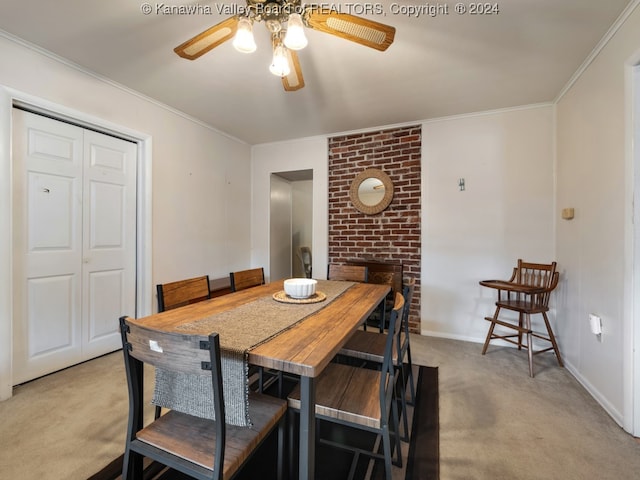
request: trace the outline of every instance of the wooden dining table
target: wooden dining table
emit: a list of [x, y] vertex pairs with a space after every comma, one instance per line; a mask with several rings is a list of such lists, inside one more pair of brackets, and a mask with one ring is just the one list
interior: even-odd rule
[[[315, 461], [315, 381], [351, 336], [385, 298], [390, 290], [389, 285], [360, 283], [355, 283], [341, 294], [318, 310], [248, 351], [248, 360], [250, 364], [300, 376], [301, 396], [299, 450], [299, 480], [314, 479]], [[283, 281], [280, 280], [172, 310], [133, 320], [150, 328], [173, 332], [184, 332], [184, 324], [198, 325], [197, 320], [221, 313], [229, 315], [249, 303], [268, 298], [283, 290]], [[207, 335], [212, 332], [204, 331], [192, 333]], [[296, 309], [297, 305], [293, 303], [286, 308]]]

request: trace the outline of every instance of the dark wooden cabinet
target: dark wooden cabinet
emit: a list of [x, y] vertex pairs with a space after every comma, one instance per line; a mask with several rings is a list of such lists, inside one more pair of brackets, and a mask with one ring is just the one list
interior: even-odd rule
[[379, 284], [390, 284], [394, 293], [397, 292], [402, 293], [403, 281], [403, 270], [402, 263], [396, 260], [392, 260], [368, 258], [355, 258], [347, 260], [346, 264], [355, 265], [362, 265], [368, 267], [368, 282]]
[[[366, 324], [380, 328], [386, 328], [387, 319], [394, 304], [395, 292], [402, 294], [403, 284], [403, 270], [402, 263], [396, 260], [392, 260], [368, 258], [355, 258], [353, 259], [348, 259], [346, 263], [350, 265], [359, 265], [368, 267], [368, 283], [381, 284], [387, 284], [391, 286], [391, 291], [388, 295], [385, 302], [381, 305], [381, 309], [377, 309], [369, 318]], [[384, 317], [384, 322], [381, 321]]]

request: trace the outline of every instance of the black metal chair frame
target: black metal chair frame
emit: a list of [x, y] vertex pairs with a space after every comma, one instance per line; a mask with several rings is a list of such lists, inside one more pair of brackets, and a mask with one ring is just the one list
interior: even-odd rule
[[[143, 457], [147, 457], [197, 479], [208, 480], [222, 480], [227, 438], [227, 426], [224, 420], [225, 412], [219, 337], [215, 332], [207, 337], [195, 335], [181, 335], [173, 333], [153, 331], [156, 338], [161, 339], [168, 336], [181, 337], [182, 348], [166, 348], [173, 343], [169, 342], [164, 347], [152, 346], [150, 341], [149, 348], [142, 348], [142, 344], [134, 344], [128, 339], [132, 329], [149, 330], [139, 326], [133, 326], [127, 322], [127, 317], [120, 317], [120, 325], [125, 367], [129, 392], [129, 411], [122, 479], [142, 479]], [[212, 391], [216, 421], [198, 419], [207, 422], [207, 428], [215, 429], [215, 456], [212, 470], [156, 447], [137, 438], [138, 432], [143, 429], [144, 391], [144, 363], [158, 367], [167, 368], [178, 363], [182, 364], [182, 370], [188, 373], [210, 374], [212, 381]], [[283, 414], [276, 424], [278, 428], [278, 478], [282, 478], [284, 469], [284, 420], [286, 416], [283, 409]], [[178, 412], [172, 411], [153, 422], [161, 422], [170, 417], [180, 416], [187, 417], [191, 416]], [[185, 352], [190, 354], [185, 360]], [[204, 353], [198, 354], [198, 349]]]
[[[402, 454], [400, 442], [399, 424], [397, 403], [395, 399], [397, 378], [397, 372], [393, 360], [394, 343], [400, 336], [402, 318], [398, 308], [391, 311], [389, 322], [389, 328], [386, 334], [384, 358], [380, 368], [379, 397], [381, 417], [380, 428], [376, 428], [358, 423], [349, 422], [338, 417], [332, 417], [320, 414], [316, 411], [316, 418], [368, 431], [379, 434], [382, 439], [382, 453], [354, 448], [347, 445], [319, 438], [319, 442], [338, 448], [354, 452], [354, 455], [350, 478], [355, 472], [355, 467], [361, 454], [377, 459], [383, 460], [385, 465], [385, 476], [387, 480], [392, 480], [391, 464], [402, 467]], [[289, 402], [290, 419], [289, 417], [290, 448], [295, 440], [294, 413], [300, 413], [298, 409]], [[389, 418], [392, 419], [393, 432], [390, 429]], [[403, 300], [400, 308], [405, 309]], [[396, 439], [392, 446], [391, 437]], [[393, 459], [394, 449], [397, 457]], [[359, 367], [345, 367], [358, 369]]]
[[[415, 286], [415, 281], [412, 277], [412, 283], [403, 286], [403, 295], [405, 302], [404, 308], [402, 314], [402, 334], [398, 336], [398, 347], [397, 366], [400, 370], [399, 374], [401, 387], [400, 391], [403, 415], [403, 425], [405, 434], [402, 438], [403, 441], [409, 441], [408, 417], [407, 412], [407, 405], [415, 406], [416, 395], [410, 344], [409, 314]], [[410, 390], [410, 401], [406, 400], [406, 387], [407, 379]], [[405, 375], [404, 361], [406, 357], [407, 361], [408, 373]]]
[[[409, 328], [409, 314], [415, 283], [412, 282], [403, 286], [404, 305], [401, 317], [400, 333], [396, 337], [395, 351], [400, 353], [394, 356], [394, 364], [397, 370], [398, 384], [397, 399], [401, 404], [401, 414], [403, 426], [403, 434], [400, 440], [409, 442], [408, 405], [415, 406], [415, 388], [410, 345]], [[367, 367], [379, 368], [384, 354], [378, 335], [384, 335], [384, 333], [379, 333], [360, 331], [355, 331], [354, 336], [355, 344], [347, 343], [344, 349], [339, 352], [339, 358], [349, 362], [364, 360]], [[407, 382], [410, 388], [410, 401], [406, 399]], [[407, 367], [405, 370], [405, 357]]]

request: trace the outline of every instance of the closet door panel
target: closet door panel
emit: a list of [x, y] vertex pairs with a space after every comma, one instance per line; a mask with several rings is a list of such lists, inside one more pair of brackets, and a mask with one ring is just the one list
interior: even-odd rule
[[32, 301], [28, 309], [28, 316], [29, 358], [37, 358], [41, 356], [50, 356], [56, 352], [63, 354], [65, 350], [75, 349], [75, 321], [77, 314], [75, 310], [75, 292], [76, 288], [74, 275], [60, 275], [30, 279], [27, 286], [28, 296]]
[[14, 180], [13, 210], [14, 214], [14, 270], [13, 369], [14, 385], [82, 361], [82, 305], [81, 301], [83, 162], [83, 132], [81, 128], [15, 109], [13, 115], [14, 135], [12, 149]]
[[135, 310], [136, 175], [136, 144], [92, 131], [85, 131], [84, 142], [84, 180], [85, 202], [83, 223], [84, 227], [83, 272], [83, 309], [86, 313], [87, 327], [83, 333], [83, 349], [85, 356], [90, 357], [118, 349], [121, 343], [117, 320], [122, 315], [132, 315]]

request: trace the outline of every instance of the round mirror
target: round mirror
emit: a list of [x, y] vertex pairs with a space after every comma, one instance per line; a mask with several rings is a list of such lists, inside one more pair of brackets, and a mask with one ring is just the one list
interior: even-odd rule
[[369, 214], [374, 214], [382, 212], [390, 203], [393, 197], [393, 184], [389, 176], [380, 170], [376, 169], [367, 169], [360, 173], [353, 181], [350, 188], [350, 199], [355, 208], [364, 213]]
[[385, 188], [383, 183], [378, 178], [370, 177], [362, 181], [358, 189], [358, 197], [363, 204], [367, 206], [374, 206], [380, 202], [384, 198]]

